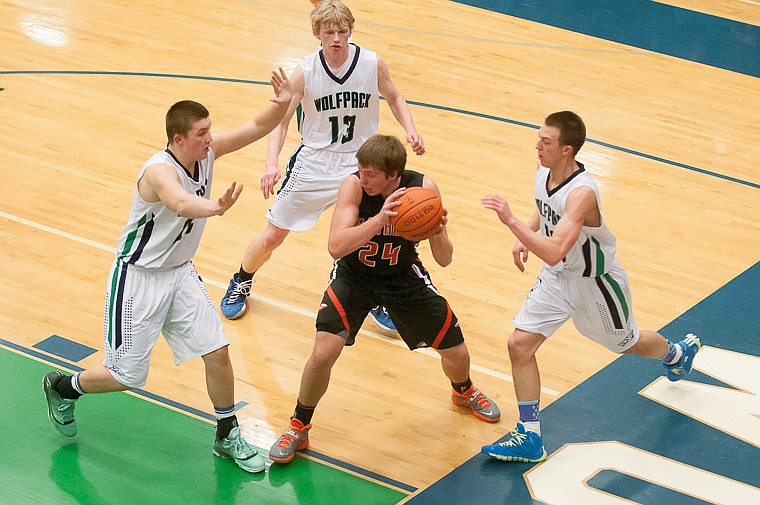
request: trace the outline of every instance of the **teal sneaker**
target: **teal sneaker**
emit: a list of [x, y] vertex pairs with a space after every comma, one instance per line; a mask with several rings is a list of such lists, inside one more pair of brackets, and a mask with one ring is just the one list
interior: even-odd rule
[[308, 448], [309, 444], [308, 433], [312, 426], [311, 424], [304, 426], [302, 422], [295, 418], [291, 418], [289, 427], [285, 430], [280, 438], [274, 443], [269, 452], [269, 458], [278, 463], [288, 463], [293, 459], [296, 451]]
[[675, 344], [682, 348], [682, 354], [679, 360], [675, 364], [670, 364], [663, 363], [666, 370], [666, 376], [670, 381], [675, 382], [684, 378], [691, 372], [693, 364], [693, 359], [702, 346], [700, 339], [695, 334], [689, 334], [681, 341]]
[[536, 463], [542, 461], [547, 458], [547, 453], [543, 445], [541, 436], [534, 432], [526, 432], [522, 423], [518, 423], [516, 428], [510, 431], [509, 437], [506, 441], [485, 446], [482, 447], [481, 452], [487, 455], [500, 460], [506, 461]]
[[497, 405], [489, 398], [478, 389], [471, 385], [469, 390], [462, 395], [452, 389], [451, 399], [453, 403], [458, 406], [471, 409], [473, 415], [480, 420], [491, 423], [495, 423], [499, 421], [500, 417], [500, 411]]
[[231, 280], [224, 296], [220, 304], [220, 308], [224, 316], [228, 319], [233, 320], [242, 316], [246, 310], [246, 298], [250, 295], [250, 291], [253, 283], [253, 279], [246, 281], [241, 281], [237, 272]]
[[385, 307], [377, 306], [368, 313], [372, 318], [377, 326], [386, 331], [396, 331], [396, 328], [392, 320]]
[[74, 414], [75, 404], [76, 400], [62, 398], [60, 394], [55, 390], [55, 386], [63, 376], [58, 370], [47, 374], [43, 378], [42, 385], [46, 398], [48, 409], [48, 416], [53, 427], [62, 434], [68, 437], [73, 437], [77, 432], [77, 426]]
[[221, 440], [216, 440], [212, 451], [215, 456], [225, 459], [233, 459], [240, 468], [251, 473], [258, 473], [265, 470], [265, 461], [252, 446], [249, 445], [241, 435], [239, 427], [234, 427], [229, 434], [228, 437]]

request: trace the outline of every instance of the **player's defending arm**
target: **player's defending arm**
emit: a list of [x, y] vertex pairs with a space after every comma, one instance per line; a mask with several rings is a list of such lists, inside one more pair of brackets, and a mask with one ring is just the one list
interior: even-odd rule
[[339, 190], [331, 224], [328, 242], [328, 251], [334, 259], [340, 258], [358, 249], [366, 244], [389, 223], [390, 217], [397, 214], [392, 209], [400, 204], [396, 200], [402, 193], [402, 189], [398, 189], [387, 198], [380, 212], [376, 215], [360, 224], [357, 224], [362, 193], [361, 184], [358, 178], [353, 176], [349, 176], [344, 179]]
[[271, 131], [278, 124], [287, 110], [293, 91], [284, 70], [281, 68], [272, 72], [272, 77], [269, 82], [274, 90], [274, 98], [270, 99], [272, 103], [259, 115], [243, 124], [229, 131], [216, 134], [211, 144], [214, 154], [217, 158], [242, 148], [258, 140]]
[[392, 81], [388, 67], [385, 61], [378, 54], [378, 89], [385, 99], [398, 123], [405, 129], [407, 141], [417, 155], [421, 155], [425, 153], [424, 141], [417, 131], [410, 111], [407, 103]]
[[221, 216], [236, 202], [243, 188], [242, 184], [238, 185], [234, 182], [217, 200], [207, 199], [187, 192], [179, 181], [179, 176], [173, 167], [163, 164], [157, 164], [147, 168], [138, 183], [138, 190], [141, 196], [146, 202], [153, 203], [160, 201], [167, 207], [182, 217], [189, 218], [203, 218], [217, 215]]
[[528, 226], [515, 217], [505, 199], [497, 195], [486, 195], [481, 201], [484, 207], [495, 211], [502, 222], [508, 226], [513, 233], [524, 246], [548, 264], [553, 266], [563, 259], [579, 236], [582, 227], [587, 218], [596, 212], [597, 207], [595, 194], [590, 187], [580, 187], [569, 193], [566, 203], [566, 211], [557, 224], [551, 237], [547, 237], [536, 233]]
[[281, 177], [278, 160], [286, 139], [289, 124], [296, 110], [304, 95], [304, 78], [302, 69], [299, 64], [293, 71], [290, 78], [292, 90], [292, 96], [286, 112], [279, 123], [271, 132], [268, 137], [267, 152], [267, 158], [264, 173], [261, 179], [261, 189], [265, 200], [275, 193], [274, 187]]
[[[437, 232], [428, 239], [431, 247], [431, 251], [434, 259], [440, 266], [445, 267], [449, 265], [453, 259], [453, 244], [448, 236], [446, 225], [448, 220], [447, 215], [447, 211], [444, 207], [444, 213], [439, 224], [439, 228]], [[433, 191], [441, 198], [440, 190], [432, 179], [425, 175], [422, 186]]]
[[227, 132], [223, 132], [215, 135], [211, 145], [216, 158], [240, 149], [265, 136], [277, 126], [288, 109], [292, 94], [292, 87], [282, 68], [277, 71], [273, 71], [270, 82], [276, 95], [271, 100], [272, 104], [260, 114], [242, 125]]

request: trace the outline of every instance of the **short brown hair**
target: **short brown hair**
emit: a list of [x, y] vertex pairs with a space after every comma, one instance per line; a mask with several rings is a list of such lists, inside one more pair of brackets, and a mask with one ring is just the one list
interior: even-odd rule
[[352, 32], [355, 20], [349, 8], [338, 0], [323, 0], [315, 5], [310, 15], [313, 33], [316, 37], [320, 34], [320, 30], [323, 26], [330, 27], [332, 26], [339, 27], [346, 25]]
[[549, 115], [545, 120], [546, 126], [555, 127], [560, 130], [559, 141], [561, 145], [570, 145], [573, 149], [573, 154], [576, 155], [584, 143], [586, 138], [586, 128], [582, 119], [575, 113], [568, 111], [561, 111]]
[[358, 150], [356, 156], [358, 162], [363, 168], [371, 167], [383, 172], [389, 177], [401, 176], [404, 172], [406, 163], [407, 155], [405, 147], [396, 136], [376, 134], [369, 138]]
[[186, 135], [192, 128], [193, 123], [199, 120], [209, 118], [209, 112], [207, 108], [201, 104], [197, 102], [189, 100], [184, 100], [176, 103], [170, 107], [166, 114], [166, 131], [168, 143], [171, 144], [175, 134]]

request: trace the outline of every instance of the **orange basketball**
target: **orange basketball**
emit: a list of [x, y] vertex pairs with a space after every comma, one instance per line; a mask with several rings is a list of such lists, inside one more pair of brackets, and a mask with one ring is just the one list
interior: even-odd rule
[[418, 242], [426, 239], [436, 230], [440, 220], [443, 216], [443, 209], [441, 200], [435, 192], [423, 187], [410, 187], [405, 189], [404, 194], [396, 200], [402, 203], [393, 209], [398, 215], [391, 218], [391, 222], [394, 226], [396, 233], [407, 240]]

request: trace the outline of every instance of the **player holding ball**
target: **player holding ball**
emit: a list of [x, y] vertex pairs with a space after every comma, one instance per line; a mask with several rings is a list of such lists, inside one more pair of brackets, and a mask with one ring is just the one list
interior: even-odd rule
[[[335, 261], [330, 282], [324, 294], [316, 320], [316, 336], [313, 351], [304, 368], [298, 399], [290, 425], [270, 449], [270, 459], [284, 464], [292, 460], [296, 451], [308, 448], [311, 419], [318, 402], [327, 390], [332, 368], [345, 346], [352, 344], [369, 310], [379, 304], [386, 307], [401, 337], [411, 350], [429, 347], [440, 353], [444, 373], [452, 384], [451, 398], [454, 404], [465, 408], [479, 419], [488, 422], [498, 422], [501, 414], [496, 404], [477, 389], [470, 379], [469, 355], [458, 320], [446, 300], [434, 286], [416, 251], [416, 243], [396, 234], [392, 221], [402, 203], [398, 201], [407, 188], [422, 186], [434, 192], [440, 202], [440, 193], [433, 180], [416, 171], [406, 170], [406, 150], [395, 136], [373, 135], [358, 149], [357, 156], [359, 170], [345, 179], [340, 187], [330, 229], [328, 248]], [[441, 219], [431, 223], [436, 232], [428, 238], [433, 256], [438, 264], [445, 267], [452, 261], [453, 247], [446, 230], [447, 217], [444, 209]]]
[[413, 186], [405, 189], [400, 197], [394, 201], [399, 204], [393, 209], [396, 213], [391, 219], [395, 232], [402, 237], [408, 240], [418, 242], [429, 238], [442, 230], [441, 226], [446, 223], [443, 220], [445, 211], [438, 192], [422, 186]]

